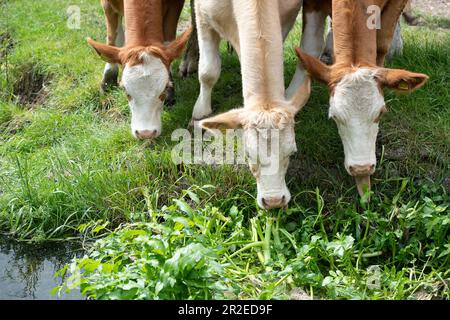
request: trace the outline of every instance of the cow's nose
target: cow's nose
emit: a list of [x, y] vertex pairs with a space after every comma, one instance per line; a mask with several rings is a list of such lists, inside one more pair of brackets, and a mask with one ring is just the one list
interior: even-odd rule
[[371, 175], [374, 173], [375, 169], [375, 165], [374, 164], [370, 164], [366, 165], [353, 165], [349, 166], [350, 175], [358, 177], [359, 176], [366, 176]]
[[153, 139], [159, 136], [160, 132], [159, 134], [158, 130], [137, 130], [136, 129], [135, 134], [138, 139], [146, 140], [144, 139]]
[[263, 197], [261, 201], [265, 209], [269, 209], [282, 208], [286, 206], [287, 205], [286, 200], [286, 196], [281, 196], [283, 197]]

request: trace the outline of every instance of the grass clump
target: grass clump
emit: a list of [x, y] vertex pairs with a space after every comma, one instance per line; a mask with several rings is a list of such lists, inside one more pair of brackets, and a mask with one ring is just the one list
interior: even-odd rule
[[[339, 203], [335, 215], [324, 215], [324, 202], [318, 190], [311, 194], [316, 200], [316, 209], [305, 208], [276, 212], [261, 211], [255, 216], [247, 216], [235, 206], [224, 212], [206, 201], [214, 190], [196, 187], [183, 192], [184, 196], [157, 210], [148, 210], [139, 216], [140, 222], [126, 224], [95, 243], [84, 257], [75, 260], [61, 271], [61, 275], [72, 274], [64, 285], [56, 289], [63, 290], [79, 287], [88, 298], [103, 299], [282, 299], [293, 298], [298, 290], [304, 290], [308, 298], [359, 299], [418, 299], [423, 296], [449, 298], [449, 235], [450, 218], [447, 214], [448, 199], [433, 195], [436, 190], [428, 184], [417, 186], [417, 192], [423, 195], [423, 201], [410, 200], [403, 191], [410, 182], [405, 180], [397, 194], [392, 198], [375, 196], [371, 203], [361, 202], [357, 213], [351, 204]], [[103, 227], [94, 227], [87, 230], [99, 232]]]

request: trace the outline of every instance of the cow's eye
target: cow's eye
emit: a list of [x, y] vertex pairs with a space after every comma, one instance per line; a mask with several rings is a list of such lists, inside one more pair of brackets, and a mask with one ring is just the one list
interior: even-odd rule
[[377, 123], [379, 123], [383, 115], [389, 111], [387, 110], [386, 106], [383, 106], [378, 117], [376, 118], [374, 122]]
[[288, 155], [291, 156], [292, 156], [297, 152], [297, 148], [295, 147], [296, 148], [292, 148]]
[[161, 101], [165, 101], [167, 97], [169, 88], [169, 84], [167, 84], [164, 90], [159, 97], [159, 98]]
[[167, 96], [167, 95], [166, 91], [163, 91], [159, 97], [159, 98], [161, 101], [165, 101], [165, 100]]

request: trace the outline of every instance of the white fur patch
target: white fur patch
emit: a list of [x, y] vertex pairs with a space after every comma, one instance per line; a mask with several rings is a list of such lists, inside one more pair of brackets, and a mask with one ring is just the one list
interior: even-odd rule
[[252, 128], [244, 130], [244, 141], [246, 153], [251, 170], [257, 181], [257, 201], [259, 206], [264, 208], [264, 199], [269, 199], [273, 198], [280, 199], [284, 198], [284, 204], [287, 204], [290, 200], [291, 195], [286, 185], [285, 177], [289, 164], [289, 159], [291, 155], [297, 151], [295, 137], [294, 126], [293, 125], [280, 129], [270, 129]]
[[294, 120], [295, 114], [292, 113], [288, 105], [287, 106], [271, 108], [267, 110], [264, 110], [260, 108], [249, 108], [245, 109], [245, 112], [241, 113], [241, 121], [244, 128], [274, 129], [284, 130], [288, 126], [294, 124]]
[[147, 53], [143, 53], [141, 57], [144, 63], [130, 67], [126, 65], [123, 72], [122, 83], [127, 93], [131, 98], [129, 102], [132, 114], [132, 121], [131, 125], [133, 135], [136, 131], [149, 130], [151, 131], [156, 130], [161, 134], [161, 112], [163, 104], [160, 97], [169, 82], [169, 74], [167, 69], [160, 59]]

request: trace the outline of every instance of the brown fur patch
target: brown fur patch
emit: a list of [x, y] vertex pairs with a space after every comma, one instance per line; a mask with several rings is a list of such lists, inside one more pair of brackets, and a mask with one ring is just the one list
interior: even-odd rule
[[[126, 33], [126, 47], [121, 49], [97, 43], [90, 39], [88, 40], [89, 44], [93, 47], [104, 60], [115, 63], [127, 64], [134, 66], [142, 63], [142, 54], [146, 53], [160, 58], [168, 70], [172, 61], [180, 55], [190, 35], [192, 29], [190, 28], [184, 32], [182, 36], [166, 46], [164, 45], [165, 35], [163, 27], [175, 31], [184, 1], [185, 0], [145, 0], [147, 1], [137, 0], [101, 0], [106, 16], [107, 16], [108, 38], [115, 38], [115, 29], [117, 28], [111, 25], [118, 22], [117, 14], [123, 15], [125, 19]], [[165, 16], [168, 21], [163, 21]], [[172, 38], [172, 32], [168, 32]]]
[[380, 69], [378, 72], [377, 77], [379, 81], [382, 85], [401, 92], [411, 92], [421, 87], [426, 83], [429, 78], [426, 74], [414, 73], [406, 70], [396, 69]]
[[123, 65], [127, 64], [130, 66], [134, 66], [143, 63], [142, 58], [142, 54], [149, 54], [157, 57], [161, 59], [161, 60], [168, 69], [170, 68], [170, 64], [169, 57], [165, 54], [164, 50], [160, 48], [155, 46], [151, 46], [147, 47], [137, 46], [138, 47], [128, 48], [122, 49], [119, 55], [120, 56], [120, 60]]
[[[400, 15], [408, 0], [304, 0], [304, 10], [307, 12], [320, 10], [326, 12], [332, 8], [335, 63], [331, 66], [327, 66], [319, 60], [297, 49], [297, 54], [308, 73], [315, 79], [328, 84], [331, 93], [333, 96], [335, 86], [344, 76], [355, 71], [360, 68], [377, 68], [384, 59], [387, 49], [391, 43], [394, 29]], [[381, 74], [380, 86], [379, 90], [382, 94], [382, 85], [388, 86], [399, 91], [410, 92], [422, 86], [428, 79], [427, 75], [408, 73], [402, 69], [397, 72], [390, 70]], [[368, 17], [367, 8], [372, 5], [377, 5], [381, 10], [382, 30], [370, 29], [367, 25]]]

